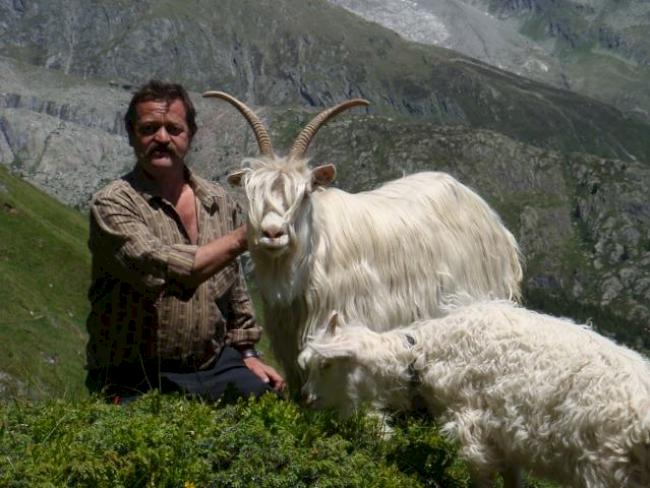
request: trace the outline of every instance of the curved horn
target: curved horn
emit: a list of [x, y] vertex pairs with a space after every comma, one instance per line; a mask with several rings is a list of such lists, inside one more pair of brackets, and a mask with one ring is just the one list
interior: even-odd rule
[[344, 110], [357, 106], [368, 106], [369, 102], [364, 99], [351, 99], [323, 111], [313, 118], [305, 128], [301, 132], [296, 139], [290, 151], [288, 159], [298, 159], [303, 157], [312, 139], [321, 126], [325, 124], [328, 120]]
[[219, 91], [208, 91], [203, 93], [203, 97], [213, 97], [222, 99], [228, 102], [238, 109], [240, 113], [244, 116], [254, 131], [255, 135], [260, 151], [263, 156], [272, 157], [274, 156], [270, 137], [265, 127], [255, 113], [242, 102], [227, 93]]

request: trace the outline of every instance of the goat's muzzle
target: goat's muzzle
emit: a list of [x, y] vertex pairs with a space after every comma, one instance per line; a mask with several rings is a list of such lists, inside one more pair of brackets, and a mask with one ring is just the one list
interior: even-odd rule
[[302, 390], [300, 399], [302, 404], [308, 407], [315, 407], [318, 399], [318, 397], [313, 393], [303, 391]]
[[289, 247], [290, 237], [287, 224], [282, 218], [277, 215], [272, 213], [265, 216], [261, 223], [259, 231], [259, 236], [257, 240], [257, 244], [260, 249], [271, 254], [278, 254], [283, 252]]

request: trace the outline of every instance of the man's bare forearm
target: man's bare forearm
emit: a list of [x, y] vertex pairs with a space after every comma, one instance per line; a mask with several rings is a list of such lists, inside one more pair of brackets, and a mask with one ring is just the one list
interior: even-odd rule
[[196, 253], [191, 276], [189, 279], [189, 284], [197, 286], [228, 265], [242, 253], [247, 249], [246, 232], [246, 226], [241, 226], [233, 231], [198, 248]]

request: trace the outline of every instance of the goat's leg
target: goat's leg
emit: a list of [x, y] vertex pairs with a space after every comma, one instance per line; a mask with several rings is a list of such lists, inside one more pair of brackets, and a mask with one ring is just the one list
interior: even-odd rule
[[501, 476], [502, 474], [504, 488], [524, 488], [523, 474], [521, 469], [517, 466], [511, 465], [501, 471]]

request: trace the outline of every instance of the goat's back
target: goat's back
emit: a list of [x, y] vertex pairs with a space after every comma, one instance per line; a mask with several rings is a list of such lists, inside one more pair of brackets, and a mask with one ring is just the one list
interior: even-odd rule
[[347, 318], [357, 318], [374, 324], [380, 330], [422, 318], [440, 316], [440, 298], [461, 290], [473, 296], [491, 296], [501, 298], [519, 298], [522, 273], [519, 250], [515, 238], [506, 228], [499, 217], [480, 196], [445, 173], [427, 172], [411, 175], [388, 183], [375, 190], [352, 194], [334, 188], [314, 194], [314, 231], [319, 233], [318, 246], [315, 251], [317, 289], [327, 291], [318, 298], [328, 297], [327, 307], [337, 310]]
[[[593, 470], [594, 479], [612, 479], [616, 476], [629, 482], [618, 486], [643, 486], [632, 482], [638, 471], [650, 476], [650, 362], [639, 354], [571, 321], [537, 313], [506, 302], [495, 301], [464, 306], [440, 319], [420, 322], [410, 329], [421, 352], [415, 366], [423, 370], [423, 386], [431, 388], [426, 395], [433, 404], [452, 406], [458, 411], [482, 411], [488, 420], [482, 423], [484, 429], [497, 429], [487, 436], [505, 439], [499, 447], [509, 457], [526, 459], [532, 451], [537, 457], [533, 464], [541, 475], [562, 474], [565, 480], [572, 476], [589, 477], [588, 470]], [[455, 428], [463, 429], [462, 422]]]

